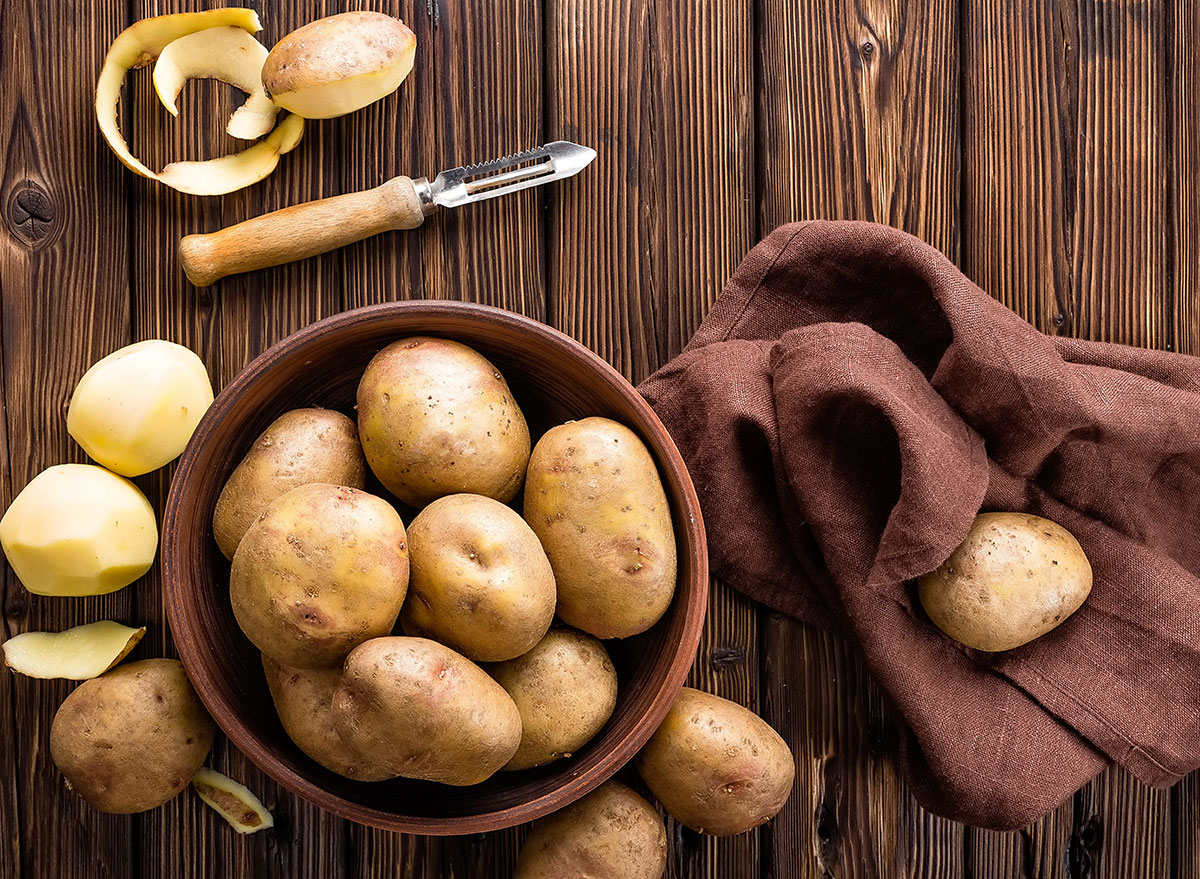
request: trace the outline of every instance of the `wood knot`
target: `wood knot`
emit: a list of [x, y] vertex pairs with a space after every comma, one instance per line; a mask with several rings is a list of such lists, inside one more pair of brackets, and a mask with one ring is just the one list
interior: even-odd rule
[[875, 43], [869, 40], [865, 40], [860, 46], [860, 50], [864, 60], [870, 60], [875, 53], [876, 49]]
[[1066, 856], [1069, 879], [1090, 879], [1094, 874], [1094, 870], [1103, 842], [1103, 826], [1099, 816], [1093, 815], [1074, 831], [1068, 842]]
[[19, 595], [11, 595], [5, 603], [4, 612], [7, 618], [11, 620], [18, 620], [25, 616], [27, 609], [27, 604], [23, 596]]
[[710, 664], [714, 669], [722, 670], [738, 666], [744, 663], [746, 658], [745, 652], [738, 648], [730, 646], [722, 646], [712, 649], [710, 656]]
[[55, 227], [57, 214], [52, 198], [40, 185], [31, 180], [24, 180], [17, 184], [9, 198], [6, 215], [11, 234], [27, 246], [32, 247], [43, 245], [48, 242]]

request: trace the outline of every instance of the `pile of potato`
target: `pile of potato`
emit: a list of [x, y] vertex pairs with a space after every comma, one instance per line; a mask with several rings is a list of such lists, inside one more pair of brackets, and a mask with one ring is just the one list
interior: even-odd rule
[[[419, 778], [459, 786], [479, 783], [501, 769], [527, 769], [571, 756], [602, 729], [617, 704], [617, 674], [602, 640], [643, 633], [662, 617], [673, 599], [676, 577], [676, 544], [667, 499], [651, 453], [631, 429], [605, 418], [589, 418], [552, 428], [532, 447], [528, 425], [503, 376], [485, 357], [463, 344], [438, 337], [401, 338], [376, 354], [361, 377], [357, 394], [357, 424], [338, 412], [310, 408], [285, 413], [260, 436], [221, 492], [212, 522], [216, 542], [231, 561], [230, 596], [234, 616], [247, 638], [262, 652], [265, 673], [284, 728], [302, 750], [329, 770], [357, 779]], [[407, 528], [392, 503], [365, 490], [369, 470], [394, 498], [419, 511]], [[523, 515], [508, 506], [524, 487]]]

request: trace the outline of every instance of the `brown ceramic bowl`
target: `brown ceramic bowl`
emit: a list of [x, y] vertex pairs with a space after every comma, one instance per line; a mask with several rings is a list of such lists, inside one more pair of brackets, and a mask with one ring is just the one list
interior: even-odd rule
[[[175, 473], [162, 528], [162, 558], [165, 607], [178, 652], [200, 697], [232, 742], [266, 773], [295, 794], [341, 817], [390, 830], [426, 834], [463, 834], [512, 826], [553, 812], [596, 788], [632, 758], [661, 722], [691, 666], [701, 632], [707, 596], [707, 555], [698, 501], [684, 465], [666, 430], [634, 388], [603, 360], [577, 342], [541, 323], [498, 309], [456, 302], [414, 301], [383, 304], [342, 313], [309, 326], [268, 349], [221, 392], [198, 427]], [[358, 380], [371, 357], [388, 343], [414, 333], [444, 336], [473, 346], [504, 373], [536, 437], [551, 426], [573, 418], [602, 414], [622, 422], [640, 434], [655, 456], [673, 512], [679, 562], [676, 596], [666, 615], [647, 634], [608, 643], [621, 683], [615, 713], [599, 735], [570, 759], [519, 773], [500, 772], [482, 784], [461, 788], [408, 780], [373, 783], [351, 781], [324, 769], [302, 753], [286, 735], [274, 711], [257, 651], [238, 629], [228, 600], [229, 565], [213, 542], [211, 521], [218, 494], [234, 467], [269, 423], [289, 409], [317, 405], [352, 415]]]

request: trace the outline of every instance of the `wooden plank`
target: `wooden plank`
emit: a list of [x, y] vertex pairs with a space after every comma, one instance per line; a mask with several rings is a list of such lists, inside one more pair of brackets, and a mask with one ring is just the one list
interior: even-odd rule
[[[49, 465], [86, 459], [65, 432], [66, 404], [76, 381], [90, 362], [127, 340], [126, 198], [123, 180], [99, 137], [91, 102], [97, 65], [113, 35], [126, 23], [125, 4], [96, 0], [83, 11], [29, 1], [0, 6], [0, 212], [0, 295], [3, 299], [2, 347], [7, 458], [0, 498], [5, 505], [35, 475]], [[97, 813], [67, 789], [49, 757], [48, 740], [52, 717], [73, 683], [15, 678], [5, 683], [7, 782], [0, 805], [5, 811], [6, 848], [17, 856], [0, 874], [75, 877], [129, 875], [134, 861], [129, 819]], [[6, 635], [36, 629], [60, 629], [102, 618], [127, 621], [133, 618], [133, 590], [89, 599], [42, 598], [28, 594], [5, 566], [4, 599]]]
[[[375, 185], [397, 174], [432, 177], [440, 170], [500, 157], [542, 144], [542, 23], [540, 4], [529, 0], [499, 0], [486, 4], [464, 3], [428, 4], [411, 0], [387, 0], [372, 7], [402, 19], [416, 31], [418, 48], [414, 72], [395, 97], [343, 119], [343, 191]], [[420, 230], [388, 234], [344, 249], [344, 308], [409, 298], [459, 299], [486, 303], [544, 320], [546, 310], [543, 251], [542, 191], [536, 189], [473, 206], [435, 213]], [[361, 870], [365, 876], [506, 876], [515, 864], [521, 829], [462, 838], [426, 839], [351, 826], [348, 871]]]
[[[956, 259], [959, 253], [958, 180], [958, 86], [957, 3], [900, 2], [835, 3], [764, 0], [759, 19], [759, 197], [763, 231], [800, 218], [854, 218], [886, 222], [918, 235]], [[798, 823], [774, 834], [772, 864], [777, 876], [956, 876], [962, 873], [963, 828], [923, 812], [913, 803], [897, 777], [895, 740], [880, 735], [892, 720], [851, 647], [829, 634], [779, 618], [771, 620], [764, 634], [764, 652], [774, 660], [764, 681], [771, 722], [790, 728], [789, 740], [799, 741], [797, 790], [793, 796]], [[798, 700], [803, 708], [783, 713]]]
[[[549, 196], [549, 322], [598, 351], [635, 383], [679, 352], [753, 240], [752, 108], [746, 98], [753, 90], [751, 10], [748, 0], [724, 4], [643, 0], [633, 3], [551, 0], [546, 7], [546, 53], [547, 137], [572, 139], [596, 148], [600, 156], [581, 176]], [[717, 583], [711, 589], [708, 618], [691, 684], [757, 708], [759, 663], [757, 611], [749, 602]], [[695, 835], [669, 822], [669, 876], [757, 877], [762, 830], [720, 840]]]
[[[1166, 83], [1171, 139], [1168, 149], [1171, 161], [1170, 172], [1170, 273], [1174, 326], [1172, 335], [1175, 348], [1183, 353], [1200, 354], [1200, 300], [1196, 288], [1200, 280], [1200, 200], [1200, 139], [1195, 135], [1200, 121], [1200, 93], [1193, 87], [1200, 73], [1200, 57], [1195, 50], [1196, 39], [1200, 39], [1200, 5], [1177, 2], [1168, 6], [1169, 59]], [[1189, 879], [1200, 874], [1200, 773], [1192, 773], [1172, 790], [1172, 862], [1174, 879]]]
[[[225, 280], [203, 291], [189, 285], [175, 261], [175, 246], [182, 235], [222, 227], [269, 210], [326, 195], [340, 182], [338, 127], [310, 122], [299, 149], [283, 158], [275, 174], [262, 184], [217, 199], [187, 196], [140, 178], [134, 179], [132, 271], [133, 332], [136, 338], [162, 337], [195, 349], [205, 361], [218, 391], [255, 355], [290, 332], [341, 308], [338, 255]], [[276, 829], [247, 837], [236, 836], [224, 821], [189, 792], [140, 818], [141, 876], [240, 875], [343, 876], [344, 823], [283, 791], [220, 736], [207, 764], [250, 786], [276, 815]], [[193, 158], [217, 155], [245, 147], [224, 133], [224, 122], [235, 105], [231, 90], [210, 81], [186, 86], [176, 121], [166, 114], [152, 91], [148, 70], [135, 72], [126, 91], [130, 105], [130, 140], [154, 168], [178, 156]], [[267, 46], [307, 21], [342, 10], [342, 3], [320, 1], [259, 7], [265, 30], [258, 36]], [[161, 607], [157, 568], [138, 588], [139, 617], [151, 627], [152, 655], [175, 655]], [[163, 509], [173, 466], [139, 480], [159, 512]], [[133, 6], [135, 18], [195, 8], [184, 0], [137, 0]]]
[[[990, 0], [968, 0], [963, 9], [964, 107], [964, 268], [976, 282], [1043, 331], [1170, 348], [1173, 329], [1166, 279], [1166, 198], [1164, 28], [1161, 5], [1091, 3], [1007, 4]], [[1160, 862], [1169, 843], [1169, 801], [1117, 773], [1108, 773], [1065, 806], [1018, 834], [968, 833], [968, 858], [987, 876], [1115, 876], [1137, 856]], [[1099, 834], [1095, 828], [1112, 824], [1120, 813], [1120, 832]], [[1004, 873], [1005, 864], [1019, 865], [1021, 873]]]

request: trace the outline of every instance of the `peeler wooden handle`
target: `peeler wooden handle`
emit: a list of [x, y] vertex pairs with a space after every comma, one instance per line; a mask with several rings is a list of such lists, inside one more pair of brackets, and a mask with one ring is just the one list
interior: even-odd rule
[[417, 228], [425, 218], [424, 203], [418, 192], [418, 185], [428, 188], [428, 181], [399, 176], [375, 188], [291, 206], [212, 233], [187, 235], [179, 242], [178, 253], [187, 277], [196, 286], [207, 286], [226, 276], [311, 257], [389, 230]]

